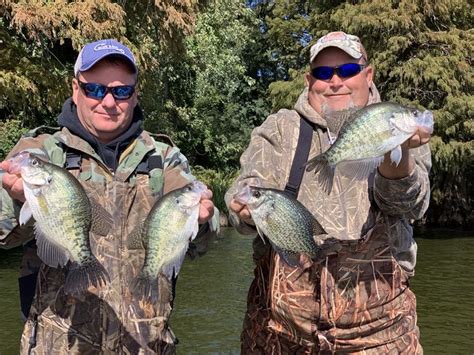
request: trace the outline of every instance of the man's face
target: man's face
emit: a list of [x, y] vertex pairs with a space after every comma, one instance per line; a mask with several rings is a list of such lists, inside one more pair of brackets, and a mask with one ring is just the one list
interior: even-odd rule
[[[124, 132], [129, 126], [133, 118], [133, 111], [137, 103], [137, 93], [135, 92], [129, 99], [123, 100], [116, 100], [109, 91], [102, 100], [87, 97], [75, 78], [73, 81], [73, 100], [77, 106], [77, 112], [80, 121], [85, 128], [100, 141], [104, 143], [110, 142]], [[96, 83], [111, 87], [125, 85], [134, 85], [136, 81], [136, 76], [125, 63], [119, 61], [113, 62], [101, 61], [87, 71], [79, 73], [78, 78], [81, 82]]]
[[[330, 80], [318, 80], [313, 77], [311, 73], [307, 73], [305, 78], [308, 89], [308, 101], [315, 111], [322, 115], [326, 110], [333, 111], [337, 111], [347, 109], [353, 107], [363, 107], [367, 104], [369, 96], [369, 89], [372, 82], [373, 75], [373, 71], [372, 67], [368, 66], [355, 76], [343, 79], [335, 73]], [[353, 58], [345, 52], [335, 47], [328, 47], [319, 53], [311, 65], [311, 68], [322, 66], [328, 66], [332, 67], [339, 66], [346, 63], [352, 63], [365, 64], [365, 60], [362, 58], [358, 60]]]

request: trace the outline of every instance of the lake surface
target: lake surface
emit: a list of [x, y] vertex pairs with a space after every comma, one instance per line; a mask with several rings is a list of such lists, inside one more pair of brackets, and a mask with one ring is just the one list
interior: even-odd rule
[[[174, 331], [179, 339], [178, 354], [239, 354], [239, 338], [243, 316], [246, 306], [246, 294], [252, 278], [251, 238], [241, 236], [232, 229], [224, 229], [222, 237], [213, 244], [209, 252], [203, 257], [194, 261], [186, 260], [180, 273], [177, 289], [177, 298], [171, 322]], [[437, 231], [417, 237], [419, 249], [416, 275], [410, 283], [417, 296], [418, 308], [418, 321], [421, 333], [421, 341], [426, 354], [474, 354], [474, 231], [469, 235], [446, 231]], [[22, 326], [19, 309], [17, 278], [21, 251], [17, 249], [9, 251], [0, 250], [0, 351], [1, 355], [18, 354], [20, 333]]]

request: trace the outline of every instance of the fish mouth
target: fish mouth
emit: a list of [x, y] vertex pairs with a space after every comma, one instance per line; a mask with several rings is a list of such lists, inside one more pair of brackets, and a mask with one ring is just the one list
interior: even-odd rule
[[21, 152], [16, 154], [9, 159], [8, 160], [10, 164], [10, 166], [9, 170], [11, 174], [20, 174], [22, 170], [22, 167], [27, 165], [30, 157], [31, 156], [29, 152], [23, 151]]
[[207, 187], [205, 184], [198, 180], [196, 180], [192, 182], [192, 187], [194, 191], [198, 194], [200, 194], [201, 198], [207, 199], [211, 199], [212, 197], [212, 193]]
[[239, 191], [233, 196], [234, 200], [235, 200], [241, 204], [246, 205], [247, 205], [252, 195], [252, 193], [250, 185], [246, 184], [242, 187], [241, 187]]

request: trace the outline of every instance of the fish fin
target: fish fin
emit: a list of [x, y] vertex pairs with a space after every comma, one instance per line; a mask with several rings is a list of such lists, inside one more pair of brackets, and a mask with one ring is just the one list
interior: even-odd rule
[[348, 126], [359, 117], [354, 114], [360, 109], [354, 108], [349, 108], [349, 109], [337, 111], [325, 114], [331, 116], [326, 119], [326, 121], [332, 123], [329, 125], [328, 123], [328, 129], [337, 136], [339, 136], [348, 130]]
[[314, 218], [312, 222], [312, 229], [313, 235], [318, 235], [327, 234], [326, 232], [320, 223]]
[[144, 233], [144, 226], [143, 224], [139, 224], [134, 228], [128, 237], [127, 242], [127, 248], [130, 249], [145, 249], [146, 245], [147, 245], [148, 239], [146, 233]]
[[398, 166], [402, 158], [402, 150], [400, 145], [399, 145], [393, 149], [390, 154], [391, 161], [397, 166]]
[[130, 284], [130, 290], [133, 295], [139, 300], [143, 300], [148, 302], [152, 304], [158, 304], [159, 288], [158, 286], [159, 282], [158, 277], [151, 277], [142, 272], [138, 276], [133, 279]]
[[353, 178], [357, 180], [362, 180], [367, 179], [372, 172], [383, 162], [385, 156], [381, 156], [373, 158], [348, 161], [344, 161], [337, 165], [337, 169], [342, 175]]
[[172, 259], [165, 265], [162, 266], [161, 273], [165, 275], [170, 282], [173, 278], [177, 276], [179, 272], [184, 261], [189, 244], [186, 247], [179, 251], [179, 254], [177, 255]]
[[265, 235], [261, 229], [260, 229], [258, 225], [256, 225], [256, 227], [258, 234], [262, 240], [265, 246], [266, 242], [265, 239]]
[[319, 262], [325, 259], [326, 256], [334, 254], [338, 252], [342, 249], [342, 245], [341, 241], [333, 237], [331, 237], [326, 234], [322, 235], [314, 235], [313, 238], [317, 246], [318, 250], [317, 254], [312, 257], [313, 260]]
[[60, 265], [62, 267], [66, 265], [70, 258], [69, 253], [66, 249], [59, 245], [49, 238], [47, 236], [41, 229], [38, 223], [36, 222], [34, 227], [36, 239], [37, 249], [37, 253], [40, 259], [47, 265], [51, 267], [56, 268]]
[[300, 254], [289, 251], [285, 251], [281, 250], [278, 253], [283, 260], [291, 267], [302, 267], [301, 265], [300, 258]]
[[300, 254], [298, 253], [282, 249], [277, 246], [270, 240], [270, 244], [271, 244], [273, 248], [284, 261], [291, 267], [297, 267], [301, 266], [300, 259]]
[[89, 197], [91, 208], [91, 214], [92, 218], [91, 227], [91, 232], [92, 232], [101, 236], [107, 236], [111, 229], [113, 225], [113, 221], [112, 217], [109, 212], [92, 197]]
[[310, 171], [314, 170], [315, 173], [319, 172], [318, 181], [324, 191], [329, 194], [332, 189], [334, 176], [335, 168], [331, 166], [327, 160], [326, 156], [323, 154], [321, 154], [311, 159], [305, 164], [306, 168], [306, 171]]
[[20, 211], [19, 221], [20, 225], [25, 225], [32, 217], [32, 211], [29, 205], [28, 201], [25, 201]]
[[433, 115], [431, 111], [426, 110], [420, 115], [416, 117], [416, 122], [418, 129], [420, 129], [431, 134], [433, 133], [434, 128], [434, 124]]
[[171, 259], [166, 264], [162, 266], [161, 271], [170, 281], [177, 276], [179, 272], [189, 247], [189, 243], [195, 238], [198, 232], [199, 227], [197, 222], [199, 211], [198, 207], [193, 210], [184, 227], [176, 236], [177, 240], [187, 239], [188, 243]]
[[64, 288], [64, 292], [69, 295], [79, 295], [87, 291], [89, 287], [93, 286], [96, 288], [104, 287], [110, 280], [108, 273], [100, 262], [92, 255], [88, 260], [80, 264], [76, 262], [71, 263], [67, 273]]

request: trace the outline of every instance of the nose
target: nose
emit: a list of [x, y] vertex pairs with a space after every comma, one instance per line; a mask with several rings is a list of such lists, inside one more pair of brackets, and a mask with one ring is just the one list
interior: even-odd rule
[[343, 85], [343, 80], [339, 77], [337, 73], [334, 73], [334, 74], [329, 81], [330, 85], [330, 86], [335, 87], [339, 87]]
[[102, 100], [102, 106], [105, 107], [109, 108], [113, 108], [116, 104], [115, 98], [113, 96], [111, 92], [107, 92], [105, 96]]

